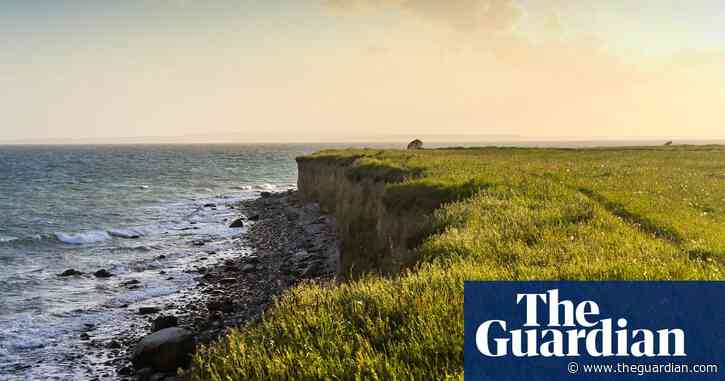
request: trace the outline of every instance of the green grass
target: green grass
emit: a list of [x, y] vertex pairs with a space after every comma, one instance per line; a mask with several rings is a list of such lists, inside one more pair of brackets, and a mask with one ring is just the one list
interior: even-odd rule
[[385, 203], [389, 209], [419, 207], [422, 213], [432, 213], [430, 234], [416, 250], [419, 265], [395, 277], [372, 276], [328, 287], [306, 284], [287, 292], [260, 322], [233, 332], [227, 338], [197, 353], [191, 375], [194, 380], [354, 380], [463, 379], [463, 280], [588, 279], [592, 280], [655, 279], [725, 280], [725, 146], [692, 147], [672, 147], [582, 150], [501, 148], [409, 151], [386, 151], [364, 150], [325, 151], [303, 158], [350, 166], [349, 175], [356, 178], [370, 176], [389, 182]]

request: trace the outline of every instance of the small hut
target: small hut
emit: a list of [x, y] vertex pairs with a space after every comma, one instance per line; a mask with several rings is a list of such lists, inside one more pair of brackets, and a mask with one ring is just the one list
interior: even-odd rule
[[408, 144], [407, 149], [410, 150], [418, 150], [423, 149], [423, 143], [421, 140], [417, 139], [415, 139]]

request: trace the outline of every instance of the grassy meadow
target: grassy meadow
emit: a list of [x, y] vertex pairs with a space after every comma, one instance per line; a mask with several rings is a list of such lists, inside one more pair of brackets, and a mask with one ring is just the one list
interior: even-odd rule
[[484, 148], [411, 151], [347, 150], [318, 152], [307, 159], [350, 164], [349, 176], [373, 176], [388, 183], [385, 202], [389, 209], [417, 209], [431, 216], [430, 234], [416, 250], [419, 264], [396, 277], [371, 276], [326, 287], [306, 283], [285, 294], [259, 323], [235, 331], [224, 340], [200, 351], [190, 372], [193, 380], [356, 380], [463, 379], [463, 280], [523, 280], [556, 279], [604, 280], [725, 280], [725, 146], [665, 146], [657, 147], [589, 149]]

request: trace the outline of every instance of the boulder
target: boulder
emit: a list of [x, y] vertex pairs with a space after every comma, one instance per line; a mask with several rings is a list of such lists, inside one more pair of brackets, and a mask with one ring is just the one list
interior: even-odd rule
[[96, 271], [94, 274], [95, 277], [100, 278], [108, 278], [113, 276], [114, 275], [105, 269], [103, 269]]
[[172, 372], [179, 368], [184, 368], [188, 366], [193, 352], [195, 348], [195, 341], [191, 332], [181, 328], [173, 327], [161, 330], [145, 337], [136, 346], [132, 354], [132, 362], [137, 369], [149, 367], [158, 371], [165, 371]]
[[157, 332], [167, 328], [176, 327], [178, 326], [178, 320], [176, 316], [168, 316], [164, 315], [158, 317], [153, 321], [152, 326], [152, 332]]
[[267, 191], [264, 191], [260, 193], [260, 195], [262, 198], [266, 198], [271, 197], [272, 193]]
[[250, 221], [258, 221], [260, 220], [260, 216], [257, 214], [251, 216], [247, 219]]
[[74, 269], [69, 269], [65, 271], [57, 276], [61, 277], [78, 276], [83, 275], [83, 272], [78, 271]]
[[415, 139], [408, 144], [407, 149], [410, 150], [416, 150], [423, 149], [423, 143], [421, 140], [417, 139]]
[[244, 227], [244, 223], [242, 219], [240, 218], [239, 218], [235, 220], [228, 226], [231, 228], [240, 228]]

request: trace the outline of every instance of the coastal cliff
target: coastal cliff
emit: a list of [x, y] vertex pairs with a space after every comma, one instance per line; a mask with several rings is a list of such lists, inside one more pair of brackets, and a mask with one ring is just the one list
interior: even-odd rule
[[412, 250], [418, 245], [424, 236], [427, 223], [426, 211], [419, 208], [403, 209], [397, 207], [386, 184], [398, 182], [407, 177], [416, 175], [414, 171], [402, 171], [383, 173], [371, 176], [361, 176], [358, 156], [335, 159], [322, 156], [305, 156], [297, 159], [299, 173], [298, 180], [299, 195], [306, 201], [319, 203], [322, 210], [335, 216], [337, 224], [337, 232], [340, 245], [340, 258], [337, 275], [344, 278], [357, 276], [367, 273], [394, 274], [415, 263], [415, 257]]
[[[711, 175], [722, 168], [725, 152], [722, 148], [667, 147], [654, 149], [606, 149], [574, 150], [495, 148], [419, 150], [327, 150], [299, 158], [299, 197], [319, 203], [322, 211], [335, 216], [341, 257], [337, 282], [303, 282], [281, 294], [258, 321], [231, 331], [225, 338], [196, 352], [190, 373], [192, 381], [221, 380], [294, 380], [347, 379], [463, 380], [464, 282], [474, 280], [722, 280], [725, 225], [710, 216], [724, 198], [722, 180]], [[633, 189], [660, 189], [659, 197], [669, 206], [665, 215], [647, 192], [632, 192]], [[708, 212], [691, 207], [693, 194], [712, 203]], [[688, 158], [687, 172], [673, 165], [673, 158]], [[663, 177], [674, 184], [691, 184], [687, 187], [660, 187]]]

